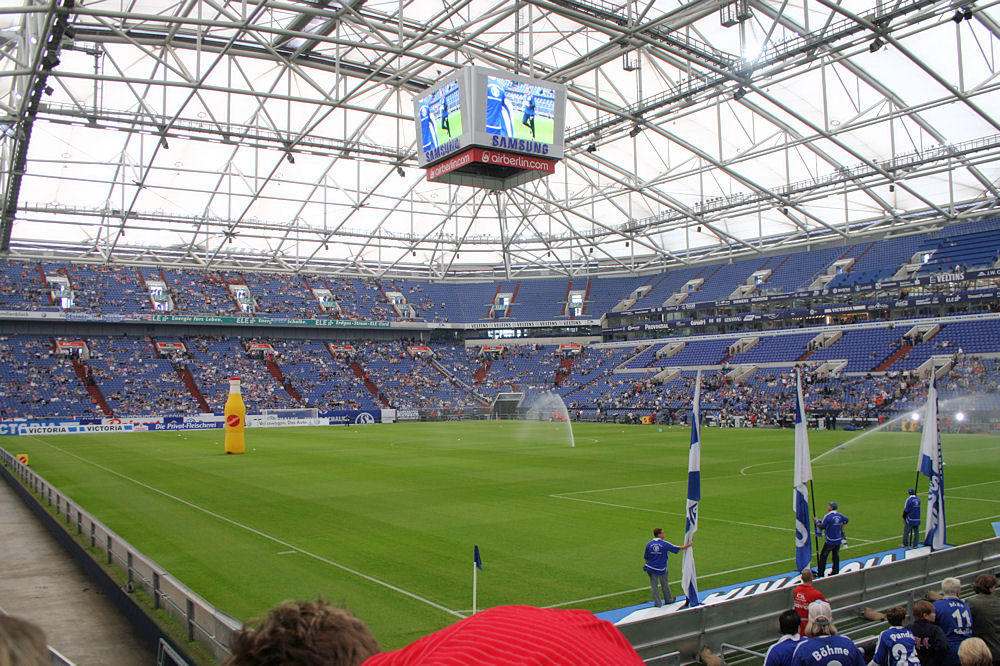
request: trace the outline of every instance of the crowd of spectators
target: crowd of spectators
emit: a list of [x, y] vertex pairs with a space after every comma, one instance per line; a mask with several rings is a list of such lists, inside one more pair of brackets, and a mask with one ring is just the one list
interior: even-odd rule
[[[780, 638], [767, 650], [763, 666], [828, 666], [850, 664], [857, 666], [991, 666], [1000, 663], [1000, 600], [995, 593], [997, 579], [991, 574], [978, 574], [972, 586], [975, 595], [962, 599], [960, 578], [949, 577], [942, 580], [941, 591], [928, 591], [908, 609], [897, 605], [882, 612], [866, 607], [859, 615], [870, 623], [854, 629], [855, 635], [864, 636], [874, 630], [881, 630], [876, 636], [862, 638], [857, 642], [839, 633], [833, 619], [833, 610], [821, 593], [813, 589], [812, 601], [800, 607], [798, 590], [807, 586], [805, 579], [808, 569], [803, 571], [804, 584], [796, 588], [795, 607], [779, 615]], [[884, 620], [889, 627], [882, 629]], [[908, 616], [913, 620], [906, 625]], [[798, 620], [802, 616], [803, 627]]]
[[[102, 391], [115, 415], [181, 414], [199, 412], [198, 398], [184, 382], [185, 367], [212, 412], [221, 413], [228, 393], [230, 376], [240, 376], [249, 410], [313, 407], [320, 409], [421, 408], [439, 409], [472, 407], [500, 391], [557, 390], [575, 416], [600, 420], [637, 420], [638, 415], [654, 414], [662, 422], [682, 422], [693, 398], [695, 371], [686, 369], [661, 382], [656, 368], [628, 369], [622, 365], [637, 350], [619, 347], [589, 347], [566, 363], [564, 353], [555, 345], [508, 346], [484, 356], [479, 346], [464, 347], [450, 343], [423, 343], [432, 353], [410, 356], [411, 340], [351, 340], [352, 353], [338, 353], [320, 341], [194, 337], [183, 339], [187, 349], [158, 353], [154, 339], [96, 336], [89, 339], [88, 381], [79, 380], [71, 363], [56, 352], [51, 338], [31, 338], [30, 353], [6, 354], [2, 366], [9, 387], [27, 387], [24, 397], [15, 399], [13, 389], [4, 404], [4, 417], [40, 416], [48, 404], [62, 416], [92, 414], [93, 405], [84, 385], [90, 381]], [[815, 374], [816, 366], [800, 364], [806, 410], [818, 417], [836, 417], [840, 424], [866, 425], [923, 406], [929, 384], [914, 371], [831, 376]], [[763, 368], [732, 382], [729, 367], [703, 371], [701, 407], [707, 421], [719, 425], [762, 426], [787, 425], [795, 405], [795, 367]], [[961, 356], [938, 382], [941, 399], [990, 399], [984, 408], [1000, 409], [1000, 360]], [[247, 350], [252, 343], [269, 345], [267, 354]]]
[[42, 419], [56, 417], [88, 417], [101, 416], [101, 410], [94, 402], [76, 372], [71, 358], [53, 353], [51, 338], [26, 335], [0, 336], [0, 386], [4, 387], [0, 395], [0, 418], [7, 419], [25, 418]]
[[149, 339], [95, 337], [88, 341], [89, 359], [85, 361], [89, 377], [101, 390], [114, 414], [120, 416], [176, 415], [193, 414], [199, 411], [197, 401], [184, 384], [170, 360], [159, 358]]
[[240, 377], [242, 396], [248, 412], [258, 412], [264, 409], [292, 409], [300, 406], [268, 370], [265, 362], [259, 358], [250, 358], [240, 341], [232, 339], [198, 338], [188, 340], [188, 348], [192, 351], [195, 362], [191, 364], [190, 369], [200, 391], [213, 413], [222, 414], [229, 391], [229, 380], [233, 377]]

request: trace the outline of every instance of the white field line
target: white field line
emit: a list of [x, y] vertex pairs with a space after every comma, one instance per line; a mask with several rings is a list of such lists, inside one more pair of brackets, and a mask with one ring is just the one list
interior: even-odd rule
[[[777, 461], [769, 461], [761, 463], [756, 463], [742, 468], [738, 474], [747, 476], [746, 470], [759, 466], [770, 464], [781, 463], [788, 464], [788, 460], [781, 460]], [[790, 465], [780, 469], [755, 472], [753, 474], [770, 474], [782, 472], [790, 473], [794, 468]], [[847, 461], [849, 462], [829, 463], [824, 463], [821, 467], [848, 466], [855, 466], [859, 464], [858, 461]], [[911, 459], [911, 456], [899, 456], [891, 458], [882, 458], [877, 462], [885, 462], [893, 460], [902, 460]], [[820, 458], [825, 454], [812, 458], [811, 462], [815, 463]]]
[[[595, 504], [638, 511], [642, 511], [682, 517], [686, 515], [685, 513], [675, 512], [624, 505], [594, 500], [566, 496], [566, 494], [552, 494], [548, 496], [555, 498]], [[701, 514], [698, 519], [707, 520], [743, 526], [777, 530], [781, 531], [794, 532], [794, 528], [786, 528], [760, 524], [718, 518], [714, 518]]]
[[946, 494], [946, 499], [950, 500], [952, 499], [973, 501], [986, 502], [996, 503], [1000, 503], [1000, 500], [994, 499], [990, 499], [970, 497], [963, 497]]
[[33, 435], [32, 438], [64, 454], [93, 466], [106, 472], [224, 522], [273, 542], [281, 546], [358, 577], [457, 617], [464, 617], [461, 613], [416, 594], [314, 553], [240, 522], [159, 489], [52, 444]]
[[946, 487], [946, 493], [950, 490], [959, 490], [985, 485], [991, 485], [995, 484], [1000, 483], [1000, 479], [972, 484], [969, 484], [961, 486], [956, 486], [952, 488]]

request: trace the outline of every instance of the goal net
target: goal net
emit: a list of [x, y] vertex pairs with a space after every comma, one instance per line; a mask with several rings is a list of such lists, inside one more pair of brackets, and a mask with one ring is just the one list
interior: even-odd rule
[[329, 424], [327, 419], [320, 419], [318, 408], [289, 408], [285, 409], [262, 409], [260, 415], [255, 419], [259, 422], [254, 424], [248, 415], [248, 425], [255, 425], [266, 427], [301, 426], [324, 425]]

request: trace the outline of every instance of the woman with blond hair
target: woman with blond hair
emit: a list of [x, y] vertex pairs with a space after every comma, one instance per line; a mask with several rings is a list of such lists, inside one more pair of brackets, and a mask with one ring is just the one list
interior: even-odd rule
[[800, 642], [792, 655], [791, 666], [865, 666], [864, 656], [851, 639], [838, 635], [832, 619], [832, 609], [826, 601], [814, 601], [809, 605], [808, 618], [804, 634], [806, 640]]
[[992, 658], [991, 653], [985, 642], [979, 638], [973, 637], [964, 640], [960, 645], [958, 651], [961, 666], [992, 666]]

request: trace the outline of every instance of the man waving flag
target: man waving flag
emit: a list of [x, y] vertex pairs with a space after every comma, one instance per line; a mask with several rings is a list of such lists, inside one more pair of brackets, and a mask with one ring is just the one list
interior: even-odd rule
[[807, 425], [801, 381], [801, 372], [797, 370], [796, 375], [795, 439], [794, 468], [793, 507], [795, 513], [795, 548], [796, 568], [799, 572], [810, 566], [812, 553], [811, 544], [811, 519], [806, 484], [812, 481], [811, 465], [807, 431]]
[[[684, 543], [690, 545], [698, 526], [698, 505], [700, 498], [700, 453], [701, 449], [699, 404], [700, 398], [701, 372], [699, 369], [696, 376], [696, 382], [692, 409], [691, 436], [689, 454], [688, 487]], [[682, 587], [689, 607], [700, 605], [698, 593], [693, 548], [688, 548], [683, 552], [682, 567]]]
[[929, 483], [924, 544], [935, 550], [943, 548], [946, 543], [946, 529], [944, 495], [943, 458], [938, 426], [937, 391], [934, 377], [932, 372], [921, 440], [921, 449], [918, 465], [919, 471], [929, 478]]

